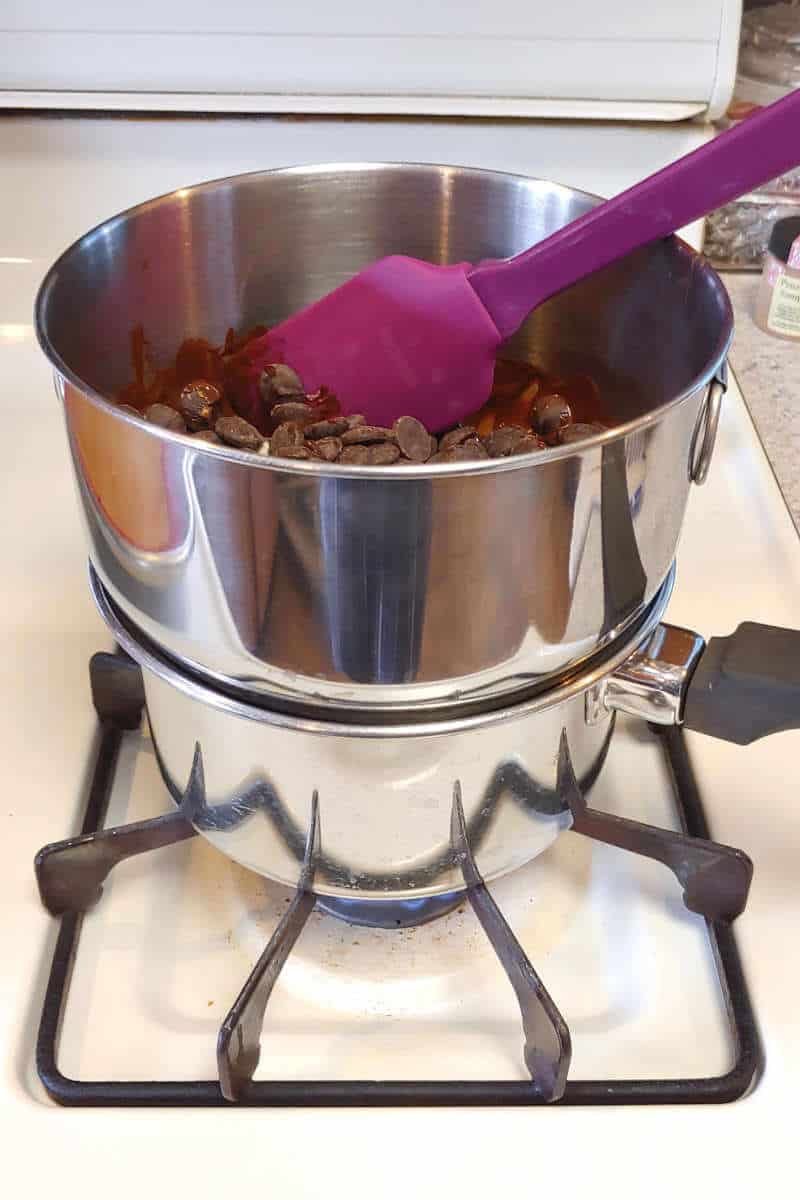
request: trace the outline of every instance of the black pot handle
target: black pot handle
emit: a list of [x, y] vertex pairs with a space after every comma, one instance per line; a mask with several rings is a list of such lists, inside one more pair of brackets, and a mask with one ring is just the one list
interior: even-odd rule
[[682, 723], [686, 728], [744, 746], [770, 734], [800, 727], [800, 631], [745, 621], [729, 636], [710, 639], [693, 672], [685, 694]]

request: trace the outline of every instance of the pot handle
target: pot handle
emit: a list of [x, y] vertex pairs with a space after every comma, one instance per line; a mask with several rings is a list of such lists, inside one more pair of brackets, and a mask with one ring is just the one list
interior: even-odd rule
[[586, 695], [586, 720], [592, 725], [607, 711], [622, 711], [656, 724], [676, 725], [743, 746], [770, 734], [800, 727], [800, 631], [746, 621], [730, 636], [712, 638], [707, 645], [696, 633], [662, 623], [654, 630], [646, 644]]
[[683, 727], [741, 745], [747, 745], [770, 734], [800, 727], [800, 631], [745, 621], [729, 637], [713, 637], [700, 657], [686, 688], [682, 717]]
[[700, 411], [698, 420], [692, 439], [689, 458], [689, 469], [690, 481], [699, 486], [706, 482], [716, 440], [721, 410], [722, 399], [727, 389], [727, 363], [723, 362], [710, 383], [706, 399]]

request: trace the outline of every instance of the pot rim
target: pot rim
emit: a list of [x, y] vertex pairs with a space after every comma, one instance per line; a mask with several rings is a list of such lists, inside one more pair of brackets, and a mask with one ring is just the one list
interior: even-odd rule
[[645, 642], [662, 619], [674, 587], [675, 567], [674, 563], [644, 616], [635, 628], [574, 670], [564, 672], [560, 682], [539, 694], [518, 703], [448, 719], [403, 723], [395, 722], [362, 724], [287, 713], [251, 703], [208, 685], [195, 676], [179, 669], [166, 655], [151, 643], [139, 640], [118, 613], [93, 567], [89, 567], [89, 585], [95, 604], [118, 644], [143, 670], [148, 671], [194, 700], [234, 717], [306, 733], [347, 738], [388, 739], [440, 736], [481, 729], [526, 717], [565, 702], [587, 691], [618, 668]]
[[172, 432], [125, 411], [79, 378], [52, 345], [46, 327], [46, 311], [50, 292], [56, 285], [61, 264], [90, 239], [101, 237], [114, 226], [164, 204], [250, 178], [297, 175], [320, 175], [347, 172], [420, 170], [465, 172], [549, 185], [571, 195], [599, 203], [603, 199], [590, 192], [534, 176], [462, 165], [391, 161], [352, 161], [303, 164], [220, 177], [168, 192], [121, 211], [97, 225], [70, 244], [49, 268], [37, 292], [34, 309], [34, 325], [39, 346], [57, 373], [93, 403], [111, 412], [115, 417], [158, 438], [182, 446], [190, 445], [194, 454], [218, 456], [261, 470], [336, 478], [388, 479], [392, 480], [484, 475], [526, 469], [534, 463], [546, 464], [616, 442], [661, 420], [666, 413], [709, 385], [728, 352], [733, 336], [733, 313], [730, 298], [721, 279], [709, 262], [675, 234], [664, 240], [673, 241], [680, 252], [693, 260], [693, 271], [703, 273], [721, 299], [725, 313], [724, 330], [706, 366], [678, 395], [639, 417], [583, 441], [510, 458], [408, 466], [400, 472], [391, 466], [366, 466], [281, 459], [192, 440], [188, 435]]

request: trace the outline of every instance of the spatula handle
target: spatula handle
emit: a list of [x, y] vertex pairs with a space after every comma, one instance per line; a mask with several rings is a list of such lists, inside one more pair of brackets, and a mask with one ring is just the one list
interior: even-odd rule
[[695, 151], [669, 165], [610, 200], [584, 214], [532, 248], [508, 260], [478, 266], [468, 275], [471, 283], [504, 338], [511, 334], [535, 306], [569, 285], [643, 245], [667, 235], [750, 190], [800, 164], [800, 90], [761, 110]]

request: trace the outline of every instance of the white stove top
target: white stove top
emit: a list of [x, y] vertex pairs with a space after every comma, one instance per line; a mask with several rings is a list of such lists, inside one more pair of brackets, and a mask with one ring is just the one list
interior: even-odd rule
[[[742, 750], [696, 736], [689, 742], [714, 838], [745, 849], [756, 862], [750, 903], [735, 926], [766, 1049], [767, 1073], [753, 1094], [734, 1105], [697, 1108], [425, 1110], [64, 1110], [47, 1101], [33, 1065], [33, 1043], [57, 925], [39, 906], [31, 865], [37, 847], [76, 831], [95, 726], [88, 690], [87, 660], [109, 640], [87, 594], [84, 549], [55, 396], [30, 326], [34, 290], [49, 261], [67, 241], [118, 207], [204, 176], [310, 158], [434, 158], [526, 170], [602, 191], [614, 191], [703, 135], [683, 127], [658, 131], [460, 122], [0, 119], [0, 153], [6, 185], [0, 193], [0, 362], [5, 386], [4, 449], [0, 485], [4, 553], [0, 666], [6, 709], [1, 727], [0, 894], [5, 902], [0, 979], [0, 1117], [7, 1165], [33, 1172], [33, 1194], [128, 1197], [147, 1187], [208, 1195], [254, 1187], [314, 1198], [343, 1183], [349, 1195], [500, 1195], [522, 1185], [635, 1196], [764, 1194], [791, 1165], [790, 1118], [800, 1066], [795, 993], [800, 986], [800, 811], [794, 797], [800, 734], [788, 732]], [[573, 1029], [573, 1077], [709, 1073], [726, 1069], [731, 1057], [700, 921], [681, 909], [678, 885], [663, 868], [568, 834], [541, 859], [491, 889]], [[198, 840], [119, 867], [85, 927], [62, 1039], [61, 1069], [85, 1077], [152, 1078], [156, 1066], [175, 1080], [213, 1074], [215, 1030], [284, 906], [285, 893], [255, 880]], [[350, 928], [315, 914], [276, 989], [266, 1022], [259, 1076], [310, 1078], [324, 1067], [340, 1076], [432, 1077], [522, 1078], [521, 1035], [513, 996], [469, 910], [415, 931], [388, 934]], [[691, 498], [669, 618], [709, 634], [729, 632], [742, 618], [798, 624], [800, 545], [735, 385], [729, 392], [710, 481]], [[625, 725], [591, 801], [597, 806], [661, 824], [670, 821], [669, 789], [655, 749]], [[127, 820], [166, 809], [147, 740], [128, 739], [110, 819]], [[121, 1033], [108, 1017], [135, 1013]]]
[[[683, 910], [677, 883], [662, 866], [569, 833], [537, 861], [491, 885], [491, 892], [566, 1019], [573, 1041], [571, 1079], [691, 1078], [718, 1075], [732, 1066], [732, 1052], [703, 920]], [[198, 839], [117, 868], [92, 916], [85, 921], [62, 1032], [59, 1066], [69, 1077], [84, 1080], [214, 1079], [217, 1029], [282, 915], [292, 893], [244, 870]], [[290, 956], [268, 1008], [257, 1079], [431, 1079], [526, 1080], [520, 1019], [513, 993], [469, 904], [423, 927], [385, 931], [352, 926], [316, 911]], [[639, 726], [621, 724], [592, 800], [594, 806], [675, 828], [662, 752]], [[108, 823], [119, 824], [158, 815], [169, 807], [148, 736], [132, 735], [125, 747]], [[114, 1014], [115, 1034], [124, 1017], [124, 1036], [104, 1036]]]

